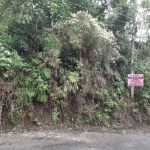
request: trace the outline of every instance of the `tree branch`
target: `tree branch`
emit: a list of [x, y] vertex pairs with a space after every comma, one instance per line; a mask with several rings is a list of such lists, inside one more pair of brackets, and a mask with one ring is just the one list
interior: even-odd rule
[[1, 18], [8, 7], [8, 3], [9, 4], [11, 0], [8, 0], [5, 4], [4, 8], [3, 6], [3, 11], [1, 12], [0, 17]]

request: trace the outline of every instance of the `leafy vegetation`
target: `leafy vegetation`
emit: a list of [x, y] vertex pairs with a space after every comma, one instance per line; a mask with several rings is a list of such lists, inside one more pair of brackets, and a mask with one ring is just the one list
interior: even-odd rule
[[[134, 123], [149, 123], [150, 111], [150, 98], [149, 85], [150, 76], [149, 49], [150, 45], [149, 32], [149, 1], [143, 1], [140, 6], [145, 12], [145, 20], [140, 21], [136, 21], [137, 12], [137, 4], [123, 0], [108, 1], [106, 0], [97, 1], [83, 0], [82, 1], [76, 0], [40, 0], [42, 1], [34, 0], [19, 1], [0, 0], [0, 7], [0, 86], [0, 105], [2, 108], [0, 115], [2, 118], [2, 127], [7, 118], [12, 124], [17, 124], [27, 119], [26, 123], [31, 122], [39, 126], [43, 123], [51, 124], [52, 123], [62, 122], [68, 125], [76, 124], [74, 125], [90, 124], [94, 125], [122, 123], [130, 125]], [[135, 99], [130, 99], [130, 89], [127, 85], [127, 76], [133, 68], [135, 73], [140, 73], [144, 74], [145, 80], [144, 87], [135, 87]], [[144, 27], [147, 32], [146, 37], [139, 37], [139, 27], [141, 32]]]

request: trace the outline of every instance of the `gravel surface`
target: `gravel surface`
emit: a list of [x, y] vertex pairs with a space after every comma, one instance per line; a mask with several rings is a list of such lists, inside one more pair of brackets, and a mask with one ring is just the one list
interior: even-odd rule
[[2, 134], [0, 134], [0, 150], [150, 150], [150, 132], [149, 130], [145, 131], [141, 130], [132, 130], [130, 131], [124, 130], [117, 132], [86, 132], [72, 131], [65, 130], [67, 131], [43, 131], [33, 132], [15, 133], [11, 132]]

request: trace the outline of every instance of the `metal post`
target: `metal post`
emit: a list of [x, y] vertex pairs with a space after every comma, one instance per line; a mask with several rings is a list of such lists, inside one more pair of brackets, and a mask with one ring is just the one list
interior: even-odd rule
[[[132, 50], [131, 63], [131, 74], [132, 74], [136, 73], [134, 71], [134, 65], [135, 58], [134, 54], [135, 56], [134, 49], [135, 49], [134, 42], [134, 34], [132, 37]], [[131, 99], [135, 100], [134, 99], [134, 86], [131, 86]]]
[[[134, 27], [136, 18], [133, 19], [133, 25], [132, 23], [133, 27], [132, 38], [132, 48], [131, 52], [132, 50], [131, 63], [131, 74], [134, 74], [135, 73], [134, 69], [135, 57], [135, 36]], [[134, 86], [131, 86], [131, 98], [134, 102]], [[133, 3], [137, 4], [136, 0], [133, 0]], [[136, 17], [136, 13], [134, 16]]]

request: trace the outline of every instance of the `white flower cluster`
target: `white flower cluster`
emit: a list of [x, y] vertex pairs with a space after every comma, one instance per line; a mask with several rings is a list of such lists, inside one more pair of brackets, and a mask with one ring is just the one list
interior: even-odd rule
[[5, 66], [3, 67], [7, 66], [11, 66], [10, 65], [12, 61], [11, 54], [8, 50], [4, 50], [6, 49], [1, 45], [3, 44], [0, 44], [0, 66]]
[[75, 14], [76, 13], [72, 13], [70, 18], [64, 23], [62, 24], [65, 25], [77, 25], [81, 27], [82, 28], [92, 28], [93, 32], [95, 32], [95, 34], [101, 38], [103, 38], [109, 41], [109, 42], [113, 42], [114, 44], [115, 38], [112, 32], [110, 31], [106, 31], [106, 29], [103, 29], [99, 24], [97, 19], [92, 17], [89, 13], [88, 15], [88, 12], [80, 11], [78, 12]]

